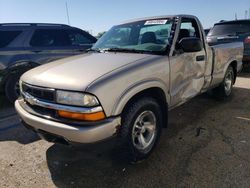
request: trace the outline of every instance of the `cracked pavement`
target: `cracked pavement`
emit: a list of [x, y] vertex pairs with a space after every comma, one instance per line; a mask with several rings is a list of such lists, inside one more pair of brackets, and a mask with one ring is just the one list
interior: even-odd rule
[[170, 112], [168, 129], [164, 130], [159, 144], [149, 159], [138, 164], [133, 165], [127, 164], [119, 159], [115, 150], [104, 148], [74, 148], [66, 146], [49, 143], [40, 139], [33, 133], [23, 127], [20, 123], [13, 108], [1, 97], [0, 108], [0, 187], [249, 187], [250, 181], [250, 74], [242, 73], [238, 79], [234, 89], [232, 97], [224, 101], [218, 101], [209, 95], [204, 94], [193, 99], [187, 103]]

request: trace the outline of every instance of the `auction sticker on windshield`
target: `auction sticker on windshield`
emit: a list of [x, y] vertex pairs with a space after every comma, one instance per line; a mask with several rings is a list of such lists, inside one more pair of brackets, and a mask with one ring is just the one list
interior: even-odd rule
[[166, 24], [168, 20], [150, 20], [146, 21], [144, 25], [155, 25]]

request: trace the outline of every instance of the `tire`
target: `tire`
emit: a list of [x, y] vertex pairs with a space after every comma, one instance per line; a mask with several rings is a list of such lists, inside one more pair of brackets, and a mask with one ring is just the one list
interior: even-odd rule
[[229, 66], [227, 70], [224, 78], [222, 83], [217, 87], [214, 89], [213, 90], [213, 94], [216, 98], [221, 99], [225, 99], [229, 97], [231, 95], [232, 91], [235, 78], [235, 76], [234, 71], [232, 66]]
[[154, 149], [160, 137], [163, 125], [163, 118], [161, 108], [155, 99], [148, 97], [144, 97], [134, 102], [123, 112], [122, 117], [122, 124], [118, 134], [119, 142], [122, 154], [128, 162], [137, 162], [147, 158]]
[[5, 86], [5, 94], [8, 100], [12, 103], [14, 103], [17, 98], [18, 98], [20, 94], [19, 87], [19, 80], [22, 74], [20, 73], [16, 73], [18, 74], [11, 74], [7, 80]]

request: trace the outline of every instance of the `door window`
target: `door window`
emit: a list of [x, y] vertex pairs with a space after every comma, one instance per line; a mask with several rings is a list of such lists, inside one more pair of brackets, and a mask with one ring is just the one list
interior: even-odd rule
[[23, 31], [0, 31], [0, 48], [6, 47], [8, 45], [14, 40], [15, 40], [15, 38]]
[[80, 45], [91, 44], [93, 43], [92, 40], [89, 39], [83, 32], [75, 31], [70, 31], [69, 33], [69, 37], [72, 45]]
[[[202, 40], [199, 27], [196, 20], [191, 18], [182, 18], [179, 34], [176, 44], [175, 48], [177, 53], [183, 53], [183, 51], [180, 45], [179, 44], [180, 41], [184, 38], [194, 37], [198, 38]], [[204, 43], [203, 46], [204, 48]]]
[[30, 45], [34, 47], [55, 47], [66, 46], [70, 46], [71, 44], [70, 38], [65, 30], [57, 29], [39, 29], [35, 31], [30, 42]]
[[178, 40], [179, 42], [182, 38], [191, 37], [195, 37], [200, 38], [200, 35], [199, 28], [196, 21], [193, 19], [183, 19], [181, 23], [181, 24]]

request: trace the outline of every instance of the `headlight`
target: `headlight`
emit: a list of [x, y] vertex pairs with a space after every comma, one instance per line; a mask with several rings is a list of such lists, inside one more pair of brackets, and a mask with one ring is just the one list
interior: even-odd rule
[[92, 95], [88, 94], [81, 93], [79, 92], [74, 92], [62, 91], [58, 90], [56, 93], [56, 99], [57, 103], [71, 105], [77, 106], [81, 106], [90, 107], [99, 105], [99, 103], [96, 97]]

